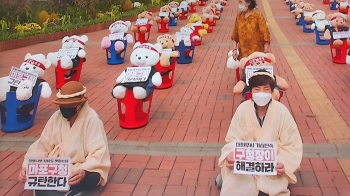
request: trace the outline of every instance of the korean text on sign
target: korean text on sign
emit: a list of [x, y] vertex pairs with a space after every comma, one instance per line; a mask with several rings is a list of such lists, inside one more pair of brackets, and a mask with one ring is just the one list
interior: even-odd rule
[[71, 48], [67, 49], [60, 49], [58, 52], [57, 58], [60, 59], [64, 56], [68, 56], [72, 59], [74, 59], [78, 53], [79, 49], [80, 48]]
[[277, 163], [276, 154], [276, 142], [251, 142], [235, 141], [234, 146], [234, 173], [241, 174], [267, 175], [277, 175], [277, 171], [274, 169]]
[[31, 190], [69, 190], [68, 180], [70, 173], [70, 158], [28, 158], [27, 163], [26, 170], [27, 180], [25, 184], [24, 189]]
[[12, 67], [8, 78], [8, 82], [10, 86], [18, 87], [21, 81], [28, 80], [30, 80], [33, 84], [33, 86], [36, 82], [38, 76], [37, 75], [37, 74], [30, 73], [15, 67]]
[[122, 82], [121, 83], [139, 82], [143, 82], [147, 81], [148, 78], [151, 71], [151, 67], [128, 67], [126, 71], [126, 74]]
[[190, 33], [176, 32], [175, 34], [177, 38], [177, 40], [180, 40], [181, 41], [190, 39]]
[[273, 71], [273, 66], [246, 66], [245, 69], [246, 79], [246, 83], [248, 87], [249, 85], [249, 79], [252, 74], [256, 71], [263, 69], [267, 71], [271, 74], [273, 75], [274, 74]]
[[136, 25], [147, 25], [148, 23], [148, 19], [147, 18], [143, 18], [141, 19], [137, 19], [136, 21]]
[[109, 40], [111, 41], [120, 40], [124, 40], [124, 33], [112, 33], [114, 34], [109, 34]]
[[349, 37], [348, 33], [349, 35], [348, 31], [341, 31], [339, 32], [333, 32], [333, 39], [339, 39], [348, 38]]

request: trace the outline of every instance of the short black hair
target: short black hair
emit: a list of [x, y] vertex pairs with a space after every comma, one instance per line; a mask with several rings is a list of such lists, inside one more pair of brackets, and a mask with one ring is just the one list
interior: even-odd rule
[[[275, 87], [275, 82], [270, 76], [264, 75], [258, 75], [249, 79], [249, 86], [250, 90], [254, 88], [255, 87], [266, 85], [270, 85], [272, 92]], [[261, 69], [256, 71], [253, 73], [259, 72], [263, 72], [270, 73], [264, 69]]]
[[248, 3], [249, 3], [248, 9], [252, 10], [256, 8], [257, 6], [256, 0], [244, 0]]

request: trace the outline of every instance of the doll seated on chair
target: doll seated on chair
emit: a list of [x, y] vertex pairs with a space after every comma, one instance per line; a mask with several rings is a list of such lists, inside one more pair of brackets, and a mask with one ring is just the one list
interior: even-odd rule
[[69, 69], [75, 68], [79, 66], [80, 64], [81, 58], [85, 63], [86, 59], [85, 45], [89, 38], [85, 35], [80, 36], [74, 35], [72, 36], [65, 36], [62, 40], [62, 49], [69, 49], [78, 48], [78, 51], [75, 57], [71, 57], [67, 55], [66, 54], [60, 57], [59, 52], [49, 53], [47, 57], [51, 62], [53, 66], [57, 67], [59, 60], [62, 69], [67, 70], [65, 73], [65, 79], [69, 79], [69, 78], [77, 73], [77, 71], [75, 70], [69, 71]]
[[[273, 66], [275, 63], [275, 56], [271, 53], [255, 52], [245, 58], [242, 58], [239, 62], [239, 66], [243, 71], [248, 66]], [[276, 84], [274, 91], [273, 90], [272, 96], [275, 100], [279, 100], [280, 96], [280, 90], [285, 91], [288, 89], [288, 84], [285, 79], [284, 79], [277, 75], [274, 75]], [[245, 74], [244, 73], [242, 78], [241, 76], [241, 80], [237, 82], [233, 89], [234, 94], [239, 94], [243, 93], [244, 98], [245, 97], [245, 93], [249, 90], [245, 87], [247, 87]]]
[[[5, 101], [7, 92], [14, 91], [16, 92], [16, 98], [20, 101], [24, 101], [29, 99], [37, 93], [39, 85], [42, 85], [41, 96], [43, 98], [50, 98], [52, 91], [49, 85], [42, 77], [47, 69], [50, 68], [51, 64], [50, 60], [47, 60], [43, 54], [36, 54], [32, 55], [29, 53], [27, 53], [22, 64], [21, 63], [20, 69], [26, 72], [38, 75], [35, 85], [31, 80], [24, 80], [19, 83], [18, 87], [12, 86], [8, 83], [9, 77], [0, 78], [0, 102]], [[17, 109], [17, 113], [27, 112], [31, 112], [34, 108], [34, 104], [29, 104]]]
[[162, 78], [159, 72], [156, 70], [155, 65], [159, 62], [160, 58], [160, 52], [162, 49], [162, 45], [158, 43], [154, 45], [147, 43], [141, 44], [140, 42], [136, 42], [133, 48], [133, 51], [130, 56], [130, 61], [133, 67], [141, 67], [150, 68], [149, 74], [145, 80], [139, 81], [140, 80], [134, 81], [124, 81], [127, 75], [127, 69], [121, 73], [118, 77], [116, 81], [117, 84], [113, 87], [112, 94], [113, 98], [122, 99], [126, 96], [126, 90], [129, 89], [133, 91], [134, 97], [136, 99], [147, 99], [153, 92], [155, 86], [160, 86], [162, 83]]
[[101, 45], [101, 49], [105, 50], [107, 49], [109, 50], [111, 46], [111, 41], [115, 41], [115, 45], [114, 45], [116, 53], [119, 54], [125, 51], [125, 46], [124, 42], [126, 39], [127, 44], [131, 44], [134, 43], [134, 39], [133, 39], [132, 35], [128, 34], [129, 27], [131, 26], [131, 22], [129, 21], [123, 21], [119, 20], [113, 23], [109, 26], [110, 34], [115, 34], [119, 33], [123, 34], [123, 35], [122, 39], [112, 40], [107, 36], [102, 39]]

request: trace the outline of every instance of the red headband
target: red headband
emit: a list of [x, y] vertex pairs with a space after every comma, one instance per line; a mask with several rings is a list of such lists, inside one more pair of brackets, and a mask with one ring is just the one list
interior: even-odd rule
[[172, 40], [172, 42], [174, 42], [173, 38], [171, 36], [167, 35], [161, 35], [160, 38], [163, 38]]
[[127, 25], [123, 22], [116, 22], [112, 24], [111, 27], [113, 27], [118, 24], [119, 24], [123, 25], [127, 27]]
[[64, 42], [69, 42], [71, 39], [74, 43], [76, 41], [81, 44], [84, 45], [86, 44], [80, 40], [79, 40], [75, 38], [70, 38], [68, 39]]
[[347, 19], [340, 16], [334, 16], [336, 17], [332, 17], [331, 20], [331, 21], [337, 19], [337, 17], [342, 17], [340, 18], [344, 19], [344, 21], [347, 21]]
[[46, 67], [42, 63], [32, 59], [26, 59], [24, 62], [31, 64], [42, 69], [42, 70], [46, 70]]
[[321, 12], [316, 12], [312, 14], [312, 17], [317, 14], [320, 13], [324, 14]]
[[250, 59], [250, 60], [246, 62], [245, 66], [252, 65], [253, 63], [263, 61], [271, 63], [270, 59], [269, 59], [265, 57], [256, 57], [252, 59]]
[[159, 53], [154, 47], [144, 44], [141, 45], [136, 47], [134, 50], [139, 49], [137, 48], [142, 48], [151, 50], [156, 52]]

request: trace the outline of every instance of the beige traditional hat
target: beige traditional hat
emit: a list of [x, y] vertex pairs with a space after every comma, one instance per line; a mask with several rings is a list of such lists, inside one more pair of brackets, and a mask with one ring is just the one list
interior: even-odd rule
[[80, 82], [75, 81], [71, 81], [63, 85], [59, 92], [57, 94], [57, 99], [52, 102], [59, 105], [67, 105], [83, 103], [87, 101], [87, 99], [84, 95], [86, 92], [86, 87], [81, 84]]

